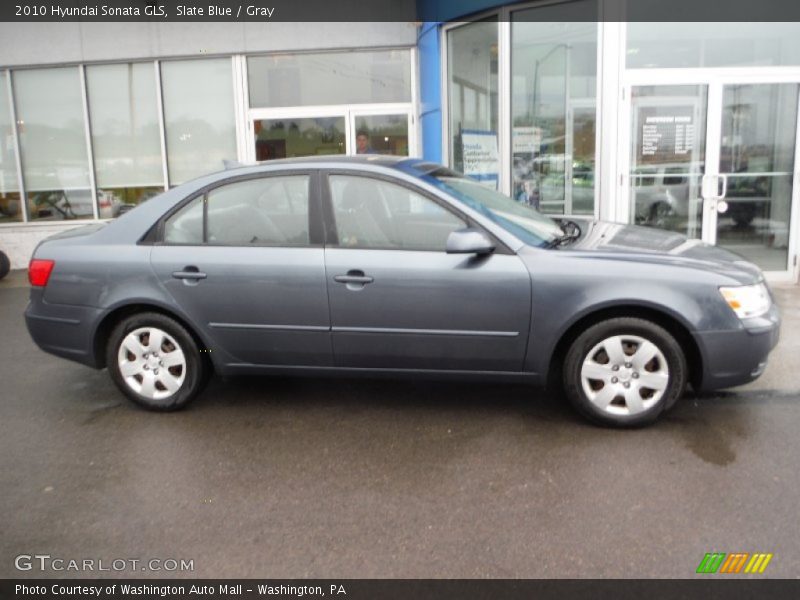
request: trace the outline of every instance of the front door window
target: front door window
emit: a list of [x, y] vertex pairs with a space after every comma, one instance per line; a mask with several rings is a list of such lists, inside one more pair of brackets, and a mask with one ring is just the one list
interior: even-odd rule
[[347, 175], [333, 175], [329, 178], [332, 203], [339, 245], [350, 248], [445, 251], [447, 239], [451, 232], [467, 227], [467, 223], [436, 203], [405, 187], [379, 180]]

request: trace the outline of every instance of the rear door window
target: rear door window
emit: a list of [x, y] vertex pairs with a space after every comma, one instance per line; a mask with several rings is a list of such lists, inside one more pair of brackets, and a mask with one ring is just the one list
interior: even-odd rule
[[164, 227], [164, 242], [172, 244], [212, 244], [234, 246], [266, 245], [271, 246], [308, 246], [310, 242], [309, 211], [310, 195], [309, 191], [310, 175], [293, 175], [265, 177], [234, 182], [220, 186], [191, 201], [166, 220]]
[[207, 222], [207, 242], [211, 244], [238, 245], [304, 246], [309, 244], [309, 175], [299, 175], [253, 179], [230, 184], [211, 190], [208, 195]]

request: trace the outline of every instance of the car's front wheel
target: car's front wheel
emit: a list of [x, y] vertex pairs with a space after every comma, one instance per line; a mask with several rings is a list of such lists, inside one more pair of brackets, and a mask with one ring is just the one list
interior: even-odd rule
[[650, 321], [637, 318], [612, 318], [598, 323], [588, 328], [574, 340], [566, 355], [563, 372], [565, 393], [573, 405], [583, 414], [595, 422], [613, 426], [641, 426], [655, 421], [662, 412], [670, 408], [684, 392], [687, 379], [687, 368], [684, 352], [674, 337], [662, 327]]
[[206, 366], [192, 337], [184, 327], [173, 319], [158, 313], [139, 313], [123, 319], [111, 333], [106, 352], [106, 363], [113, 381], [126, 396], [139, 405], [151, 410], [170, 411], [182, 408], [200, 392], [206, 380]]

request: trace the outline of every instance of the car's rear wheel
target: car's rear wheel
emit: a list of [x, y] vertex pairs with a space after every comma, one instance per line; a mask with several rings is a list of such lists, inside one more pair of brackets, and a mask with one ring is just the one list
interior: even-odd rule
[[674, 337], [662, 327], [652, 322], [637, 318], [614, 318], [594, 324], [576, 338], [566, 354], [563, 372], [563, 382], [566, 395], [577, 410], [595, 422], [613, 426], [628, 427], [645, 425], [654, 421], [666, 410], [673, 406], [685, 389], [687, 378], [687, 368], [684, 352]]
[[139, 405], [151, 410], [170, 411], [182, 408], [201, 391], [206, 381], [207, 368], [192, 337], [183, 326], [167, 316], [157, 313], [141, 313], [123, 319], [112, 331], [106, 350], [106, 363], [113, 381], [126, 396]]

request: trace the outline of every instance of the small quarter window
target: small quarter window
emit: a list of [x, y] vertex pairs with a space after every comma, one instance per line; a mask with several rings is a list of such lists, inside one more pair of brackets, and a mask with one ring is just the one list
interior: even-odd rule
[[164, 242], [172, 244], [196, 244], [198, 245], [203, 243], [203, 197], [199, 196], [188, 203], [166, 221], [164, 231]]

